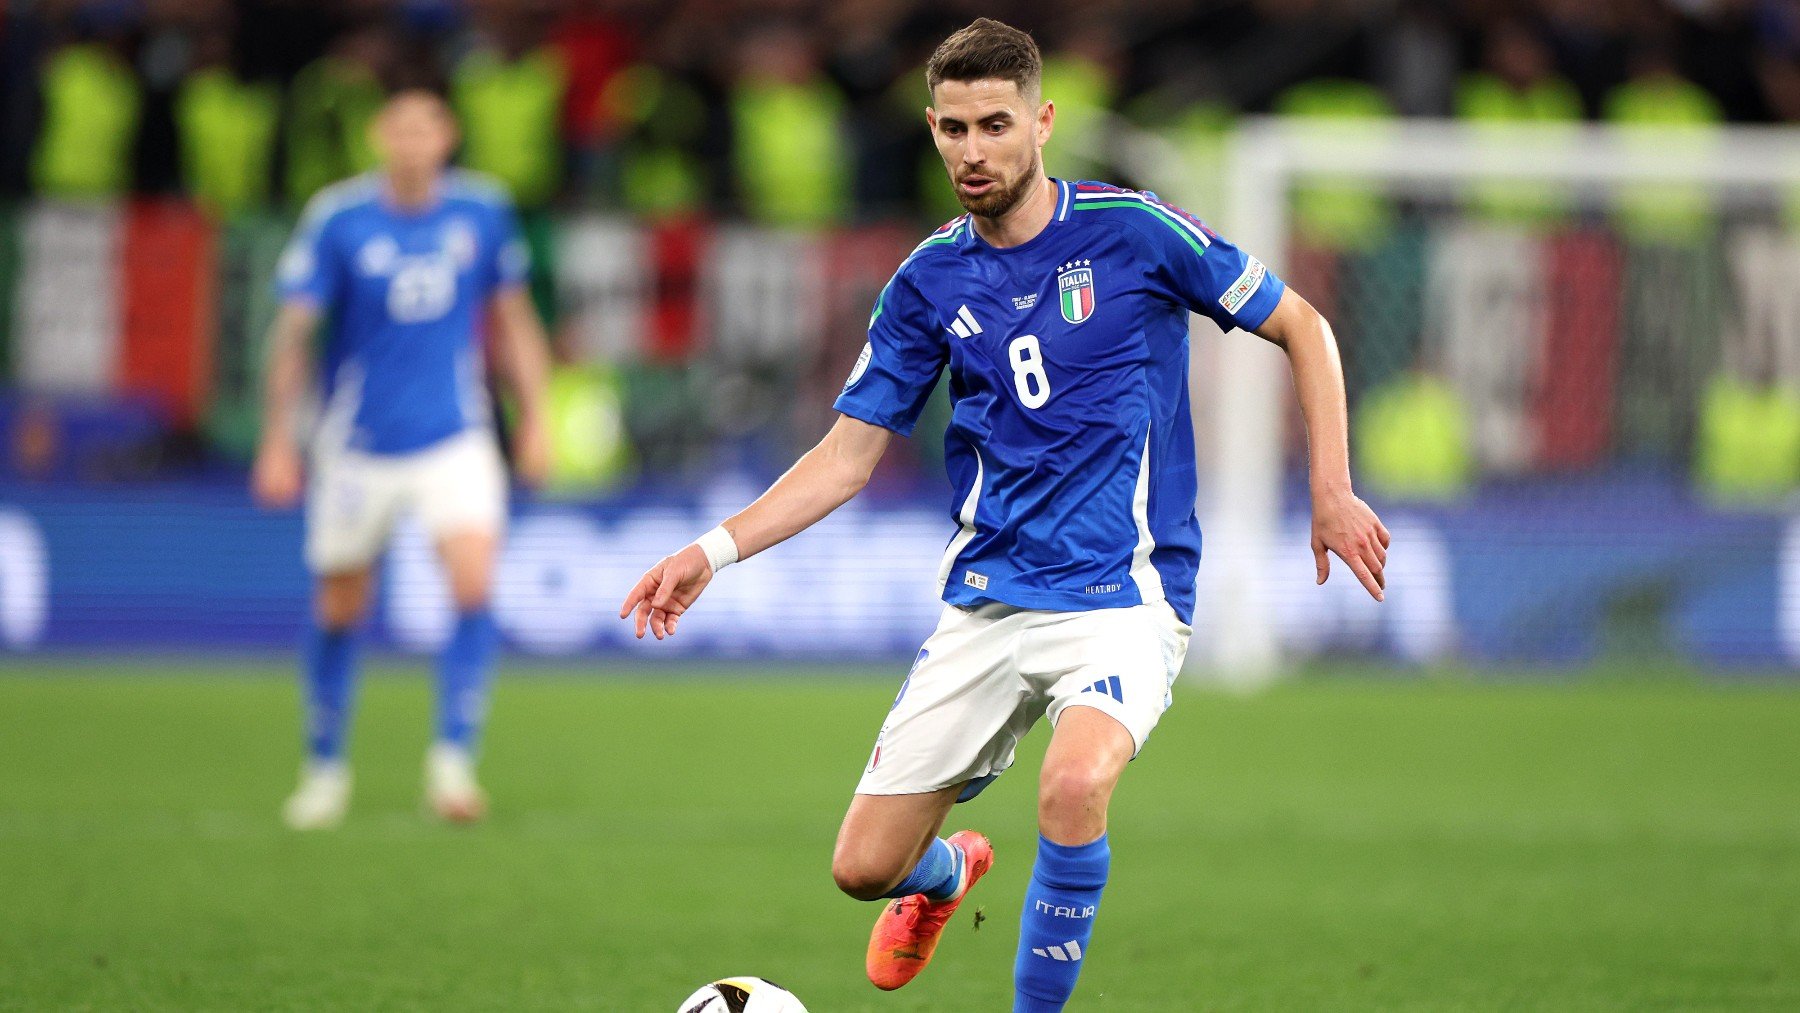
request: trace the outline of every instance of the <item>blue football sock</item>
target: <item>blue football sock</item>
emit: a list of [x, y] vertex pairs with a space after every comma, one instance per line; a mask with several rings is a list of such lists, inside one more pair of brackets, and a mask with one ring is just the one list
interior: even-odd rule
[[437, 740], [473, 751], [486, 713], [488, 687], [498, 648], [498, 632], [490, 611], [483, 609], [460, 614], [448, 643], [440, 655], [437, 670]]
[[1105, 834], [1094, 842], [1079, 846], [1062, 846], [1040, 836], [1038, 854], [1024, 902], [1015, 967], [1015, 992], [1014, 1013], [1059, 1013], [1072, 995], [1088, 946], [1110, 863], [1110, 850]]
[[314, 762], [335, 762], [342, 759], [356, 680], [357, 637], [352, 630], [327, 630], [315, 622], [308, 632], [304, 653], [303, 675], [307, 716], [307, 732], [309, 756]]
[[910, 874], [883, 897], [896, 898], [922, 893], [932, 900], [945, 899], [952, 895], [959, 885], [964, 858], [960, 851], [941, 838], [936, 838]]

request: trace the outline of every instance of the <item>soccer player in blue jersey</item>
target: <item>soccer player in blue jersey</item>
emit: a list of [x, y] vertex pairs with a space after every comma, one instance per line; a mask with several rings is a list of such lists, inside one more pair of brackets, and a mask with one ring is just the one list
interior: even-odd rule
[[441, 98], [427, 90], [406, 90], [389, 99], [371, 128], [381, 170], [331, 186], [312, 200], [279, 266], [281, 308], [271, 331], [263, 433], [252, 476], [253, 493], [263, 505], [288, 508], [300, 500], [303, 470], [294, 419], [315, 368], [307, 346], [316, 329], [323, 333], [317, 368], [323, 402], [312, 439], [305, 554], [316, 579], [315, 607], [302, 664], [309, 747], [298, 788], [284, 807], [284, 819], [297, 830], [334, 826], [345, 814], [352, 786], [344, 746], [357, 672], [356, 628], [368, 608], [374, 564], [402, 513], [416, 516], [433, 541], [445, 569], [457, 617], [437, 667], [437, 728], [425, 764], [427, 802], [445, 820], [478, 820], [486, 810], [473, 759], [498, 643], [488, 597], [506, 514], [507, 481], [488, 405], [483, 337], [491, 330], [498, 369], [515, 397], [514, 463], [522, 479], [535, 484], [549, 467], [544, 410], [548, 358], [544, 334], [527, 293], [527, 254], [511, 204], [497, 184], [445, 167], [458, 139], [452, 113]]
[[1040, 98], [1040, 56], [1029, 35], [985, 18], [947, 39], [928, 63], [929, 125], [965, 214], [928, 237], [900, 267], [876, 303], [864, 351], [835, 406], [842, 416], [823, 440], [752, 505], [649, 570], [626, 597], [620, 616], [635, 615], [637, 635], [670, 636], [720, 568], [777, 544], [821, 519], [862, 489], [893, 434], [908, 435], [946, 366], [954, 408], [945, 439], [956, 529], [939, 569], [946, 608], [893, 705], [839, 833], [832, 869], [839, 888], [857, 899], [891, 898], [873, 929], [866, 968], [877, 987], [900, 988], [927, 964], [950, 915], [994, 859], [987, 839], [972, 831], [936, 836], [954, 803], [970, 799], [1012, 763], [1017, 742], [1043, 716], [1054, 725], [1039, 784], [1039, 843], [1022, 914], [1015, 968], [1015, 1012], [1063, 1010], [1086, 958], [1110, 863], [1106, 816], [1114, 786], [1165, 710], [1188, 643], [1200, 554], [1195, 457], [1188, 399], [1190, 311], [1259, 335], [1287, 352], [1310, 439], [1314, 554], [1321, 583], [1335, 552], [1379, 601], [1389, 534], [1350, 487], [1344, 385], [1334, 337], [1321, 316], [1258, 261], [1152, 194], [1045, 177], [1040, 150], [1053, 131], [1054, 107]]

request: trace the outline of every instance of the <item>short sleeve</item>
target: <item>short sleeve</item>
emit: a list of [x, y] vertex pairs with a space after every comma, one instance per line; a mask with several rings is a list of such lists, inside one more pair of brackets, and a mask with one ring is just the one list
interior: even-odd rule
[[1216, 321], [1224, 329], [1255, 330], [1270, 316], [1285, 290], [1285, 284], [1257, 258], [1245, 252], [1181, 209], [1155, 201], [1152, 213], [1141, 218], [1139, 232], [1149, 242], [1154, 257], [1148, 273], [1153, 287], [1161, 289], [1166, 297]]
[[517, 213], [510, 203], [502, 202], [494, 205], [491, 217], [491, 238], [486, 252], [484, 279], [489, 292], [498, 292], [527, 284], [530, 270], [530, 254]]
[[904, 436], [910, 435], [947, 361], [947, 346], [924, 297], [901, 269], [887, 285], [878, 300], [869, 325], [868, 340], [835, 405], [837, 411]]
[[278, 262], [276, 274], [277, 297], [284, 302], [305, 302], [321, 308], [330, 308], [339, 297], [344, 273], [342, 259], [332, 226], [336, 217], [320, 196], [309, 204]]

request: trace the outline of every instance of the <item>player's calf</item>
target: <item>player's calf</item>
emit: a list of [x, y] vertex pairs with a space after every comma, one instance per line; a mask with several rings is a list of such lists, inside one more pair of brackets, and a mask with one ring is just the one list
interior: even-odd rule
[[853, 798], [837, 837], [832, 859], [832, 878], [843, 892], [858, 900], [872, 900], [898, 895], [891, 893], [928, 855], [938, 829], [950, 810], [960, 788], [955, 786], [934, 791], [906, 794], [858, 794]]
[[360, 625], [366, 614], [372, 587], [372, 570], [365, 566], [319, 575], [315, 589], [314, 613], [316, 625], [323, 629], [339, 632], [349, 631]]
[[927, 839], [924, 849], [910, 849], [906, 852], [883, 846], [886, 842], [870, 842], [871, 847], [855, 850], [841, 845], [833, 861], [833, 878], [840, 890], [854, 899], [865, 901], [895, 898], [935, 891], [944, 886], [955, 871], [954, 856], [946, 841], [935, 836]]
[[900, 865], [884, 864], [857, 864], [849, 860], [840, 858], [833, 861], [832, 874], [836, 886], [849, 897], [861, 901], [870, 901], [890, 896], [892, 890], [908, 876], [906, 868]]

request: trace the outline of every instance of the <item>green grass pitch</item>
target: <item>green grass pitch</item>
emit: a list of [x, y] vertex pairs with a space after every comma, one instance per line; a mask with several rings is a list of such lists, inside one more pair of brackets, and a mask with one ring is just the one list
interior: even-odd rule
[[[1018, 767], [951, 819], [992, 836], [998, 864], [953, 924], [934, 967], [904, 991], [881, 995], [862, 980], [861, 957], [874, 908], [838, 896], [827, 873], [832, 836], [898, 677], [839, 679], [813, 673], [638, 671], [617, 679], [515, 673], [499, 687], [483, 770], [495, 802], [491, 822], [466, 831], [436, 826], [419, 815], [419, 767], [428, 725], [428, 688], [417, 667], [386, 671], [366, 684], [355, 739], [359, 796], [342, 831], [296, 837], [275, 816], [295, 770], [296, 697], [283, 665], [14, 663], [0, 681], [0, 1009], [578, 1009], [662, 1013], [702, 982], [723, 974], [761, 974], [795, 989], [814, 1011], [1006, 1011], [1018, 908], [1033, 851], [1032, 794], [1043, 729], [1025, 744]], [[1185, 692], [1123, 784], [1113, 815], [1114, 875], [1072, 1011], [1800, 1009], [1800, 691], [1779, 686], [1585, 680], [1572, 685], [1315, 677], [1253, 697]]]

